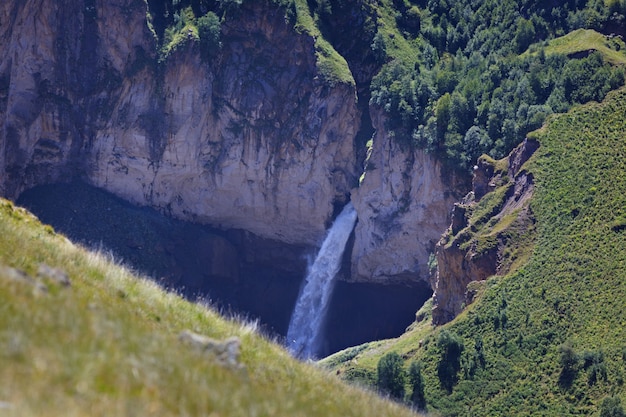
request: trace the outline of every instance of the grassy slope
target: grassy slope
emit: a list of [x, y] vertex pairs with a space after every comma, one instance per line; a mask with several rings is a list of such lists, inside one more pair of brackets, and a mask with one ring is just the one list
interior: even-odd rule
[[326, 82], [331, 86], [341, 83], [351, 85], [355, 85], [355, 81], [348, 65], [344, 57], [339, 54], [332, 46], [321, 34], [313, 16], [311, 14], [308, 4], [306, 0], [294, 0], [297, 15], [296, 30], [303, 31], [314, 37], [318, 69]]
[[[281, 348], [257, 335], [252, 326], [225, 320], [212, 311], [162, 291], [155, 285], [135, 277], [125, 269], [111, 263], [104, 256], [86, 252], [42, 225], [32, 215], [0, 199], [0, 264], [22, 269], [34, 277], [40, 262], [65, 270], [73, 283], [69, 289], [48, 283], [49, 293], [38, 293], [31, 284], [10, 280], [0, 268], [0, 381], [0, 414], [10, 416], [146, 415], [277, 416], [345, 416], [413, 415], [408, 411], [367, 392], [349, 387], [333, 376], [312, 366], [295, 361]], [[178, 333], [187, 328], [218, 339], [237, 334], [242, 340], [241, 362], [246, 366], [244, 370], [220, 366], [212, 358], [178, 342]]]
[[[342, 353], [327, 360], [348, 375], [372, 375], [378, 359], [389, 350], [396, 350], [407, 360], [422, 360], [425, 366], [426, 394], [431, 409], [437, 408], [445, 415], [555, 415], [596, 414], [600, 403], [607, 395], [616, 395], [625, 400], [626, 359], [624, 353], [626, 342], [626, 221], [626, 90], [611, 93], [603, 103], [577, 107], [567, 114], [556, 116], [540, 131], [533, 134], [542, 145], [526, 166], [535, 176], [537, 187], [531, 207], [537, 218], [537, 242], [532, 256], [527, 265], [509, 276], [489, 279], [482, 297], [445, 328], [461, 336], [465, 343], [460, 380], [450, 395], [440, 388], [436, 369], [440, 354], [435, 342], [440, 329], [432, 329], [426, 320], [396, 340], [378, 344], [376, 349], [366, 350], [340, 365]], [[569, 384], [562, 378], [559, 347], [568, 340], [580, 357], [586, 352], [603, 352], [606, 377], [590, 384], [591, 368], [585, 368], [581, 359], [576, 366], [573, 381]], [[465, 375], [470, 359], [475, 355], [475, 339], [482, 339], [486, 361], [484, 368], [479, 365], [473, 376]], [[499, 325], [503, 316], [507, 317], [505, 326]]]
[[626, 64], [626, 56], [623, 50], [625, 45], [623, 41], [617, 37], [609, 39], [604, 35], [593, 30], [583, 29], [578, 29], [564, 36], [551, 40], [545, 50], [545, 54], [558, 54], [567, 55], [592, 50], [600, 51], [606, 60], [614, 65], [622, 65]]

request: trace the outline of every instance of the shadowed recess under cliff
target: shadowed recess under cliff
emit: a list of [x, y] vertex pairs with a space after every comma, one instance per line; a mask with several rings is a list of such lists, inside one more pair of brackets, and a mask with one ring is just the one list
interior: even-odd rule
[[[107, 192], [79, 182], [68, 184], [59, 184], [39, 186], [24, 192], [17, 203], [27, 207], [43, 221], [73, 240], [86, 245], [111, 252], [121, 261], [165, 286], [190, 298], [207, 300], [226, 313], [239, 314], [259, 320], [265, 330], [275, 336], [285, 336], [303, 277], [306, 271], [306, 257], [314, 252], [314, 248], [286, 244], [261, 238], [243, 230], [220, 230], [197, 224], [176, 220], [163, 215], [152, 209], [136, 207]], [[331, 299], [318, 355], [324, 356], [350, 346], [373, 340], [399, 336], [414, 319], [415, 313], [432, 292], [425, 283], [413, 287], [339, 282]], [[339, 276], [349, 276], [348, 272], [340, 270]]]

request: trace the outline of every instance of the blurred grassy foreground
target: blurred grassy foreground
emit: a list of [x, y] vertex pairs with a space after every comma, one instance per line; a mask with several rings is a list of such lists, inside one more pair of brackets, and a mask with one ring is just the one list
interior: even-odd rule
[[[91, 253], [73, 244], [24, 210], [5, 200], [0, 200], [0, 382], [0, 416], [140, 416], [144, 415], [217, 416], [409, 416], [411, 412], [372, 393], [348, 386], [332, 375], [311, 365], [295, 361], [278, 345], [257, 334], [254, 324], [225, 319], [206, 307], [188, 302], [177, 295], [165, 292], [149, 281], [139, 278], [104, 255]], [[214, 356], [180, 342], [178, 336], [185, 329], [217, 339], [238, 336], [241, 341], [240, 366], [221, 365]], [[42, 264], [62, 270], [71, 281], [70, 287], [37, 275]], [[20, 276], [16, 270], [27, 273]]]

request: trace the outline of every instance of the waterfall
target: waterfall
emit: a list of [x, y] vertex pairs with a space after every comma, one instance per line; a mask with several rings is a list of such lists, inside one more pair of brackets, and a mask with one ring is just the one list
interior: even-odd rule
[[310, 358], [315, 356], [319, 341], [319, 334], [333, 287], [334, 279], [339, 271], [344, 250], [357, 218], [356, 212], [352, 204], [348, 203], [334, 222], [327, 235], [313, 263], [308, 270], [305, 282], [302, 288], [292, 315], [287, 335], [287, 347], [294, 356], [302, 358]]

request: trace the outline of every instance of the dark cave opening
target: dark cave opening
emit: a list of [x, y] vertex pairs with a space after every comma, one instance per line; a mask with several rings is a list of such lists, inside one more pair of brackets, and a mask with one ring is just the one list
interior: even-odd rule
[[[307, 263], [316, 248], [291, 245], [264, 239], [242, 230], [223, 230], [170, 218], [150, 208], [135, 206], [107, 192], [80, 182], [38, 186], [22, 193], [16, 203], [27, 208], [57, 231], [86, 247], [109, 251], [126, 265], [193, 301], [199, 300], [206, 301], [226, 315], [235, 315], [260, 322], [262, 331], [281, 340], [286, 334], [291, 316], [307, 267]], [[415, 313], [432, 293], [426, 283], [414, 286], [363, 284], [338, 281], [336, 285], [324, 327], [325, 341], [319, 356], [324, 356], [353, 345], [379, 339], [399, 336], [415, 318]], [[344, 274], [349, 263], [344, 261]]]
[[415, 319], [416, 312], [433, 293], [427, 283], [423, 282], [410, 286], [398, 284], [390, 285], [383, 285], [367, 283], [351, 283], [343, 281], [338, 281], [334, 290], [323, 329], [325, 340], [322, 344], [319, 356], [323, 357], [348, 347], [357, 345], [371, 341], [396, 337], [404, 333], [406, 329]]

